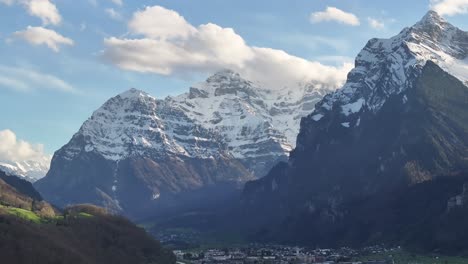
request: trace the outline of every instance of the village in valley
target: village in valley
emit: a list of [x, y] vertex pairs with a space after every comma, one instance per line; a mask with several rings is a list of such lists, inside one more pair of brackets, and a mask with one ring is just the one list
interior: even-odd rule
[[[195, 264], [221, 263], [230, 264], [258, 264], [262, 263], [271, 264], [287, 264], [292, 263], [296, 264], [305, 263], [325, 263], [330, 264], [334, 263], [375, 264], [383, 264], [394, 263], [391, 257], [392, 252], [399, 249], [386, 249], [380, 246], [368, 247], [361, 250], [356, 250], [348, 248], [334, 249], [310, 249], [298, 247], [275, 245], [267, 245], [253, 244], [246, 247], [214, 249], [214, 248], [203, 250], [174, 250], [178, 263]], [[381, 256], [380, 259], [368, 260], [360, 260], [363, 255], [370, 255]]]

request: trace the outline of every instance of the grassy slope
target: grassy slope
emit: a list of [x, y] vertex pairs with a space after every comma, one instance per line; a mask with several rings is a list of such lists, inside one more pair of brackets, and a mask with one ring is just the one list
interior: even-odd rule
[[139, 263], [158, 264], [175, 263], [175, 259], [172, 253], [162, 248], [158, 242], [154, 240], [142, 229], [137, 227], [124, 218], [98, 213], [100, 212], [81, 208], [77, 210], [73, 208], [65, 211], [63, 215], [58, 215], [52, 218], [42, 217], [31, 211], [19, 208], [3, 206], [0, 210], [0, 259], [6, 263], [36, 263], [40, 264], [45, 263], [89, 264], [98, 263]]

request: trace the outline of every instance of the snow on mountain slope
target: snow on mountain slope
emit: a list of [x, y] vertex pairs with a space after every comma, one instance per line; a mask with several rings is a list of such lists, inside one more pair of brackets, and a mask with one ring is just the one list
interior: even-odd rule
[[[157, 99], [139, 90], [132, 89], [110, 99], [100, 108], [93, 113], [92, 117], [86, 121], [75, 136], [80, 135], [84, 136], [85, 142], [84, 150], [88, 152], [95, 151], [109, 160], [117, 161], [126, 157], [138, 155], [142, 156], [149, 155], [181, 155], [189, 157], [195, 157], [208, 158], [218, 152], [222, 148], [216, 140], [216, 136], [196, 124], [186, 116], [184, 112], [171, 106], [167, 101]], [[68, 146], [67, 155], [70, 160], [81, 151], [82, 144], [74, 146]]]
[[357, 112], [364, 106], [374, 111], [378, 111], [390, 95], [400, 93], [412, 85], [412, 76], [417, 76], [427, 61], [431, 60], [445, 70], [465, 83], [468, 83], [468, 32], [463, 31], [448, 23], [434, 11], [430, 11], [417, 23], [413, 26], [402, 30], [398, 35], [388, 39], [371, 39], [356, 58], [355, 67], [348, 76], [348, 80], [344, 87], [335, 93], [326, 97], [320, 104], [315, 115], [330, 110], [336, 103], [344, 109], [353, 108], [351, 112], [343, 111], [344, 116]]
[[244, 79], [238, 74], [229, 70], [223, 70], [213, 75], [204, 82], [190, 88], [189, 92], [180, 95], [159, 100], [152, 96], [136, 89], [132, 89], [110, 99], [87, 120], [74, 137], [84, 136], [85, 143], [71, 141], [66, 148], [66, 158], [71, 160], [82, 151], [99, 153], [108, 160], [117, 161], [132, 156], [162, 156], [179, 155], [204, 159], [221, 155], [239, 160], [252, 172], [260, 178], [280, 159], [285, 159], [290, 151], [294, 148], [301, 118], [312, 112], [315, 104], [325, 95], [337, 88], [317, 83], [305, 83], [289, 89], [273, 90], [262, 87]]
[[295, 146], [295, 141], [298, 131], [301, 118], [313, 111], [315, 103], [327, 93], [334, 90], [334, 87], [329, 87], [318, 83], [312, 84], [298, 85], [295, 89], [273, 90], [263, 88], [251, 82], [241, 78], [238, 73], [226, 70], [216, 73], [205, 82], [190, 88], [189, 92], [176, 97], [167, 99], [171, 104], [176, 106], [207, 130], [221, 136], [224, 143], [226, 143], [230, 153], [236, 158], [244, 161], [248, 168], [258, 176], [262, 176], [277, 160], [286, 157]]

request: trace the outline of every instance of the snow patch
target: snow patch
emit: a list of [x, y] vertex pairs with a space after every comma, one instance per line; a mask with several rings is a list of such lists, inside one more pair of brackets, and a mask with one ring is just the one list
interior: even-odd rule
[[94, 147], [92, 145], [88, 144], [85, 146], [85, 151], [88, 152], [90, 152], [94, 150]]
[[346, 115], [347, 116], [351, 114], [356, 113], [360, 111], [365, 101], [365, 99], [361, 98], [356, 101], [356, 102], [348, 104], [341, 106], [342, 108], [342, 113]]
[[322, 119], [324, 116], [323, 114], [317, 114], [313, 116], [312, 115], [312, 119], [315, 121], [318, 121]]

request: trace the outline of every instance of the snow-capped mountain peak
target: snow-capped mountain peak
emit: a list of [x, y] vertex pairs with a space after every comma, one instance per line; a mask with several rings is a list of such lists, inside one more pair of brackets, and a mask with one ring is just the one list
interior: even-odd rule
[[294, 147], [301, 119], [312, 111], [316, 102], [318, 102], [325, 94], [337, 88], [318, 83], [305, 83], [288, 89], [274, 90], [259, 86], [231, 70], [221, 70], [204, 81], [191, 87], [187, 93], [163, 99], [157, 99], [147, 93], [134, 88], [124, 92], [108, 100], [84, 123], [74, 138], [79, 140], [73, 140], [64, 148], [67, 158], [71, 160], [82, 152], [95, 152], [112, 161], [117, 161], [133, 156], [178, 156], [204, 158], [227, 156], [243, 161], [253, 173], [260, 177], [279, 159], [285, 159]]
[[203, 82], [193, 86], [191, 89], [192, 93], [196, 92], [200, 92], [206, 95], [217, 96], [221, 96], [227, 94], [232, 94], [237, 95], [238, 92], [242, 92], [247, 94], [251, 94], [258, 90], [262, 89], [251, 82], [241, 77], [240, 74], [228, 69], [225, 69], [217, 72], [208, 78]]
[[149, 99], [150, 100], [155, 100], [156, 98], [141, 90], [139, 90], [135, 88], [130, 88], [130, 89], [119, 94], [118, 96], [123, 99], [137, 100], [141, 100], [145, 98]]
[[82, 151], [89, 152], [95, 152], [110, 160], [117, 161], [132, 156], [141, 156], [150, 155], [154, 156], [175, 155], [181, 155], [189, 157], [200, 157], [207, 158], [213, 155], [221, 148], [216, 141], [216, 136], [212, 135], [209, 131], [205, 131], [186, 116], [183, 111], [174, 107], [167, 100], [159, 100], [142, 91], [133, 88], [108, 100], [84, 123], [74, 138], [81, 138], [85, 143], [69, 144], [65, 150], [68, 158], [72, 159]]
[[[359, 112], [364, 106], [375, 112], [379, 110], [389, 96], [393, 94], [399, 94], [413, 85], [412, 77], [419, 74], [428, 60], [433, 61], [442, 68], [465, 83], [468, 83], [468, 33], [453, 26], [433, 11], [429, 11], [422, 19], [413, 26], [402, 30], [398, 35], [388, 39], [371, 39], [356, 58], [355, 67], [350, 73], [347, 81], [343, 88], [325, 98], [320, 104], [313, 116], [329, 111], [335, 106], [343, 107], [343, 115]], [[351, 107], [353, 111], [344, 111]]]
[[442, 28], [444, 26], [448, 24], [448, 23], [443, 17], [439, 15], [436, 11], [431, 10], [427, 12], [420, 21], [415, 24], [414, 27], [438, 27]]

